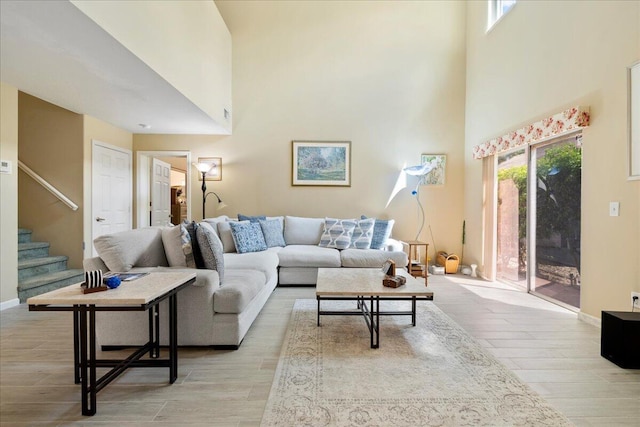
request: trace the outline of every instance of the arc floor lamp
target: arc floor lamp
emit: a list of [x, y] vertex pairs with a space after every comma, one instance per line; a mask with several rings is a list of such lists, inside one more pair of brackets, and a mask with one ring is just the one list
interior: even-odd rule
[[227, 206], [221, 199], [218, 194], [212, 191], [207, 193], [206, 179], [206, 174], [212, 169], [214, 165], [210, 163], [193, 163], [194, 167], [196, 167], [202, 176], [202, 184], [201, 188], [202, 192], [202, 216], [203, 220], [206, 216], [205, 213], [206, 201], [208, 196], [212, 194], [217, 198], [218, 204], [218, 209], [222, 209]]

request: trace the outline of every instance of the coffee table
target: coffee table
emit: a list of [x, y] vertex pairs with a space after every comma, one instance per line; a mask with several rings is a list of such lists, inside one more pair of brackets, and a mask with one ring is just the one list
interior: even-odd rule
[[[320, 326], [320, 316], [334, 315], [359, 315], [363, 316], [370, 332], [371, 348], [379, 348], [380, 344], [379, 330], [380, 326], [379, 319], [381, 315], [411, 316], [412, 325], [416, 326], [416, 303], [417, 299], [426, 300], [433, 300], [433, 292], [428, 289], [423, 281], [418, 280], [403, 270], [396, 270], [396, 274], [406, 277], [406, 284], [397, 288], [384, 287], [382, 282], [385, 275], [380, 269], [364, 268], [319, 268], [316, 288], [316, 295], [318, 307], [317, 318], [317, 325]], [[348, 300], [356, 302], [356, 310], [321, 310], [321, 301], [334, 301], [336, 300]], [[385, 301], [393, 301], [402, 300], [411, 301], [411, 311], [380, 311], [380, 300]]]
[[[62, 288], [37, 296], [29, 298], [27, 302], [30, 311], [73, 311], [74, 349], [74, 379], [76, 384], [81, 384], [82, 415], [95, 415], [97, 406], [96, 395], [99, 391], [130, 367], [169, 367], [169, 382], [174, 383], [177, 377], [178, 364], [177, 345], [177, 293], [196, 279], [196, 272], [163, 272], [150, 274], [129, 282], [123, 282], [118, 288], [100, 292], [84, 294], [79, 283]], [[95, 328], [97, 311], [145, 311], [149, 311], [149, 341], [140, 347], [124, 360], [96, 359], [96, 351]], [[169, 359], [159, 359], [160, 350], [159, 335], [159, 302], [169, 299]], [[96, 367], [112, 367], [112, 369], [100, 378], [96, 377]], [[147, 352], [152, 359], [140, 360]]]

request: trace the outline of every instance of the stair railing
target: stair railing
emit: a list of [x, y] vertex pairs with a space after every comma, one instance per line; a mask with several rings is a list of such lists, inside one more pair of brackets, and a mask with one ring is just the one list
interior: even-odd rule
[[76, 204], [47, 181], [23, 163], [22, 161], [18, 160], [18, 167], [22, 170], [56, 197], [71, 209], [74, 211], [78, 210], [78, 205]]

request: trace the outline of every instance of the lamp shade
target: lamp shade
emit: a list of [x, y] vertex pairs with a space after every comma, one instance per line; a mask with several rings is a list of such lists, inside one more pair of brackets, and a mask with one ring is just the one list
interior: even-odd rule
[[205, 173], [209, 171], [212, 168], [213, 164], [211, 163], [192, 163], [192, 165], [198, 169], [201, 173]]
[[402, 170], [409, 175], [416, 176], [423, 176], [427, 174], [433, 170], [435, 166], [430, 163], [425, 163], [425, 164], [407, 167]]

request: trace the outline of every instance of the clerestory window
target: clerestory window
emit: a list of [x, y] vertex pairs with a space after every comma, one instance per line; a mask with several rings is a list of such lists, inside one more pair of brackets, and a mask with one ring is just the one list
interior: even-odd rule
[[506, 13], [512, 9], [516, 2], [516, 0], [488, 0], [488, 20], [487, 31], [489, 31]]

